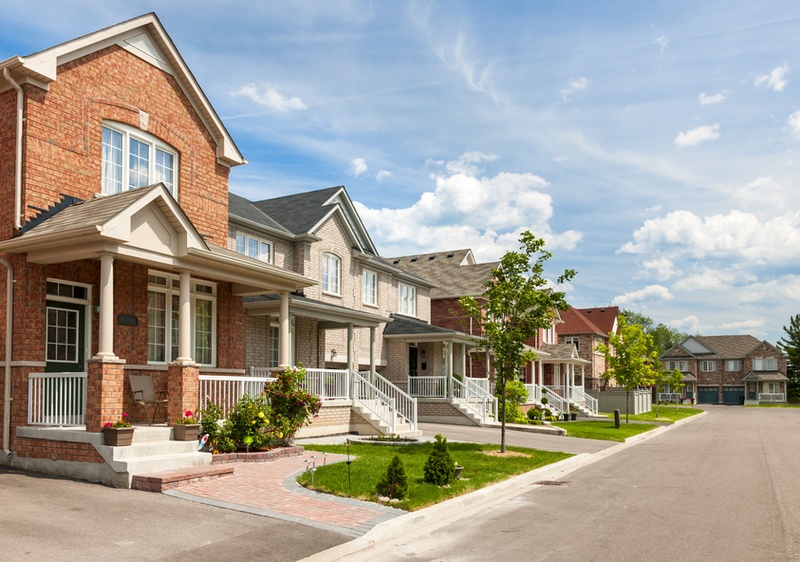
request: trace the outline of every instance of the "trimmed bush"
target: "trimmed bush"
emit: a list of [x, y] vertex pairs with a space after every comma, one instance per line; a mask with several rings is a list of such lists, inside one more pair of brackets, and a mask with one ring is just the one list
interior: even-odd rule
[[399, 455], [395, 455], [387, 468], [386, 472], [378, 483], [376, 489], [377, 495], [402, 500], [407, 496], [408, 490], [408, 480], [404, 465]]
[[454, 468], [455, 464], [450, 455], [447, 443], [447, 439], [440, 434], [436, 434], [433, 449], [428, 457], [424, 466], [424, 481], [430, 483], [440, 486], [448, 485], [454, 475], [455, 470]]

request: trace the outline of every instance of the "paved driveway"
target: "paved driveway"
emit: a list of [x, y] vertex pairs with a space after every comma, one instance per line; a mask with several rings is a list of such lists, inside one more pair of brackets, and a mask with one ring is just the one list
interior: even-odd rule
[[[406, 524], [401, 535], [379, 527], [356, 541], [314, 556], [312, 560], [434, 560], [451, 561], [494, 560], [610, 560], [617, 561], [680, 560], [799, 560], [800, 552], [800, 409], [765, 409], [718, 406], [708, 408], [709, 414], [632, 446], [613, 447], [594, 455], [594, 461], [558, 479], [565, 485], [534, 486], [493, 505], [465, 506], [456, 514], [441, 516], [422, 525]], [[404, 523], [400, 517], [393, 524]]]

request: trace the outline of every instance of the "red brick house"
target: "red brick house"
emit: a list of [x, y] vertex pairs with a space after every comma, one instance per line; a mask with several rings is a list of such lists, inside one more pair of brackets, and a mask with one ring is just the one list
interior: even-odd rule
[[617, 319], [619, 312], [619, 307], [570, 308], [561, 312], [562, 323], [558, 325], [558, 341], [562, 344], [573, 344], [577, 351], [578, 357], [587, 362], [584, 366], [583, 372], [583, 383], [586, 389], [596, 390], [601, 382], [601, 376], [606, 370], [606, 363], [604, 354], [597, 351], [597, 345], [601, 343], [608, 345], [610, 333], [616, 333], [618, 328]]
[[749, 335], [727, 335], [723, 336], [694, 336], [675, 346], [661, 356], [661, 360], [669, 371], [676, 369], [684, 374], [684, 386], [681, 392], [682, 399], [696, 399], [697, 403], [718, 404], [755, 404], [767, 402], [786, 402], [787, 396], [786, 356], [773, 345]]
[[[271, 293], [287, 303], [289, 293], [315, 285], [313, 279], [228, 250], [228, 176], [231, 168], [246, 162], [155, 15], [150, 13], [25, 57], [15, 56], [0, 62], [0, 262], [3, 266], [0, 335], [4, 343], [1, 411], [3, 428], [1, 462], [42, 471], [72, 474], [78, 464], [95, 479], [118, 484], [118, 461], [102, 443], [100, 430], [105, 422], [118, 420], [124, 411], [143, 422], [144, 412], [133, 404], [127, 381], [130, 374], [149, 374], [157, 388], [169, 389], [168, 420], [197, 407], [199, 373], [244, 373], [244, 296]], [[58, 432], [59, 416], [82, 420], [86, 432]], [[278, 325], [288, 343], [288, 317], [279, 306]], [[289, 365], [288, 348], [280, 347], [278, 364]], [[52, 394], [53, 377], [59, 377], [60, 395]]]

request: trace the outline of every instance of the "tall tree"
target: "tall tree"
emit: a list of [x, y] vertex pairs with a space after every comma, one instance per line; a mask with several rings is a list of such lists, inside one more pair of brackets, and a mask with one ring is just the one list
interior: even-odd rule
[[786, 334], [777, 344], [778, 348], [787, 355], [787, 374], [793, 395], [798, 395], [798, 384], [800, 384], [800, 314], [790, 317], [790, 322], [788, 327], [784, 326], [783, 328]]
[[620, 312], [627, 320], [629, 324], [638, 324], [642, 326], [643, 333], [653, 337], [654, 344], [659, 356], [663, 354], [675, 345], [689, 338], [692, 334], [672, 328], [662, 323], [656, 324], [653, 319], [641, 313], [632, 311], [623, 308]]
[[605, 355], [607, 368], [606, 372], [601, 375], [604, 379], [613, 379], [626, 390], [626, 423], [629, 423], [629, 396], [631, 391], [639, 387], [652, 385], [656, 377], [657, 370], [662, 368], [659, 359], [659, 353], [655, 348], [652, 336], [645, 334], [640, 324], [628, 324], [624, 315], [620, 314], [618, 320], [618, 333], [609, 332], [609, 341], [608, 345], [601, 343], [595, 348]]
[[[564, 292], [548, 287], [548, 282], [544, 277], [544, 264], [553, 255], [545, 250], [544, 240], [535, 237], [528, 230], [520, 235], [520, 251], [508, 251], [500, 260], [499, 264], [492, 272], [492, 278], [485, 283], [481, 302], [471, 296], [461, 296], [459, 303], [467, 318], [471, 318], [481, 329], [481, 346], [492, 351], [495, 380], [500, 390], [501, 404], [501, 453], [506, 451], [505, 439], [506, 429], [506, 384], [515, 379], [521, 367], [535, 359], [535, 354], [526, 350], [525, 342], [534, 337], [540, 329], [549, 328], [555, 320], [556, 310], [566, 310], [568, 306]], [[557, 280], [558, 287], [573, 279], [576, 272], [568, 268]]]

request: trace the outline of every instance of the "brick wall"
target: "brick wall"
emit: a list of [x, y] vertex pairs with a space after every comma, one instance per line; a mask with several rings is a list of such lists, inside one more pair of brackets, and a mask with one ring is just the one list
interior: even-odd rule
[[105, 461], [92, 444], [88, 443], [77, 443], [39, 439], [21, 438], [14, 439], [14, 449], [18, 457], [55, 460], [97, 463], [102, 463]]

